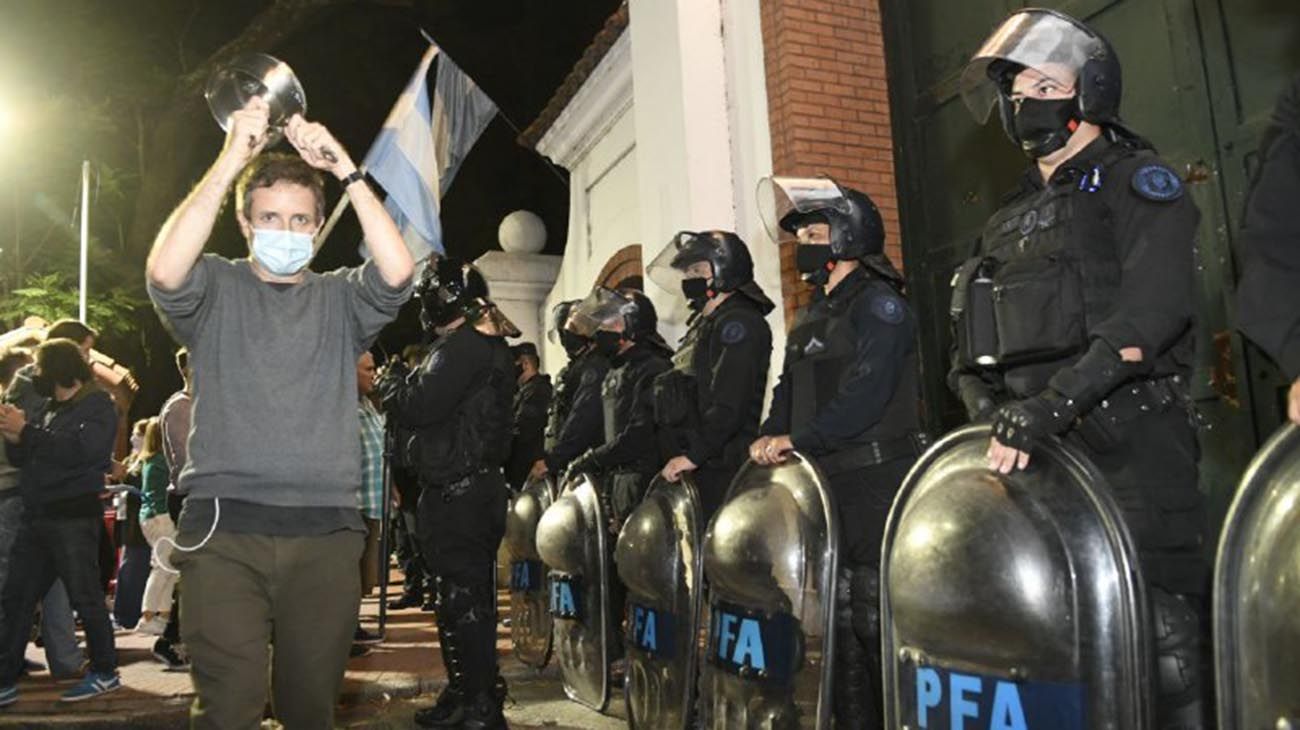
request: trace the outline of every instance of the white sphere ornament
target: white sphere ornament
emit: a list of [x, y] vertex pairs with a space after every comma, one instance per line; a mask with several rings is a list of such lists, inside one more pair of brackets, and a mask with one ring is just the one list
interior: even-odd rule
[[547, 234], [544, 222], [537, 214], [527, 210], [517, 210], [503, 217], [498, 229], [498, 237], [501, 248], [508, 253], [535, 254], [542, 252], [546, 242]]

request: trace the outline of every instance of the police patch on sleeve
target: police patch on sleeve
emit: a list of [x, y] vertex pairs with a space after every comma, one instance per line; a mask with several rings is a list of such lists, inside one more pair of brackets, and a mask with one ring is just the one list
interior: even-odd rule
[[1174, 171], [1163, 165], [1155, 164], [1141, 167], [1134, 174], [1132, 178], [1132, 186], [1137, 193], [1144, 198], [1158, 202], [1168, 202], [1176, 200], [1183, 195], [1184, 189], [1182, 181]]
[[742, 321], [733, 320], [726, 323], [723, 327], [720, 334], [721, 341], [726, 345], [734, 345], [744, 340], [747, 335], [747, 329]]
[[594, 369], [588, 369], [583, 372], [580, 382], [580, 386], [591, 386], [601, 381], [602, 377], [600, 373]]
[[874, 298], [871, 303], [871, 312], [880, 319], [891, 324], [898, 324], [903, 321], [905, 314], [905, 308], [901, 300], [893, 296], [886, 295]]

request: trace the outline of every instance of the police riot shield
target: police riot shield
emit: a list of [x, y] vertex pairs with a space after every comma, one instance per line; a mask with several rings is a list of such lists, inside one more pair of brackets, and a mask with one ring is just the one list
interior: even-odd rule
[[551, 479], [544, 477], [528, 480], [517, 494], [512, 497], [507, 514], [504, 540], [510, 563], [509, 591], [510, 595], [511, 638], [515, 654], [525, 664], [540, 669], [548, 663], [552, 649], [552, 621], [549, 609], [547, 586], [548, 569], [538, 553], [536, 538], [538, 525], [542, 515], [554, 500], [555, 485]]
[[1300, 429], [1288, 423], [1269, 440], [1247, 468], [1226, 519], [1218, 549], [1214, 590], [1214, 633], [1217, 674], [1219, 728], [1300, 728], [1300, 574]]
[[824, 477], [812, 463], [794, 451], [785, 463], [770, 468], [747, 461], [733, 480], [724, 504], [713, 518], [704, 536], [703, 557], [707, 585], [708, 623], [705, 660], [701, 665], [699, 713], [702, 727], [732, 730], [829, 728], [837, 532], [836, 518]]
[[608, 518], [594, 477], [579, 473], [566, 483], [563, 492], [542, 515], [537, 527], [536, 541], [539, 557], [549, 568], [548, 608], [553, 622], [553, 651], [561, 672], [565, 691], [569, 698], [602, 712], [609, 700], [611, 627], [607, 549]]
[[1152, 650], [1147, 618], [1147, 600], [1134, 543], [1099, 471], [1077, 450], [1056, 440], [1034, 447], [1028, 468], [1005, 476], [987, 468], [991, 428], [978, 424], [952, 432], [920, 457], [899, 491], [887, 523], [882, 556], [882, 647], [886, 727], [987, 727], [1029, 730], [1138, 730], [1153, 726]]
[[624, 690], [629, 727], [661, 730], [686, 729], [693, 700], [703, 584], [700, 546], [703, 535], [702, 510], [696, 489], [688, 474], [675, 484], [656, 476], [643, 500], [624, 523], [614, 552], [618, 573], [627, 590], [626, 628], [627, 668]]

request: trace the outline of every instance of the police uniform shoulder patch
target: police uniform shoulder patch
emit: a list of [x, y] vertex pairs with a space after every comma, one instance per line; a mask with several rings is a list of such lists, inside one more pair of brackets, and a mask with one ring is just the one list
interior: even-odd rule
[[603, 378], [601, 374], [596, 369], [592, 368], [584, 371], [580, 380], [580, 386], [590, 386], [600, 382]]
[[903, 303], [898, 297], [891, 295], [880, 295], [872, 299], [871, 306], [871, 311], [878, 318], [890, 324], [898, 324], [902, 322], [905, 316], [905, 307]]
[[720, 338], [723, 344], [728, 345], [733, 345], [739, 343], [744, 340], [747, 335], [747, 329], [744, 323], [734, 319], [727, 322], [721, 327]]
[[1132, 178], [1132, 187], [1137, 194], [1146, 199], [1157, 202], [1170, 202], [1178, 199], [1183, 195], [1184, 189], [1182, 181], [1174, 171], [1162, 164], [1148, 164], [1137, 169]]

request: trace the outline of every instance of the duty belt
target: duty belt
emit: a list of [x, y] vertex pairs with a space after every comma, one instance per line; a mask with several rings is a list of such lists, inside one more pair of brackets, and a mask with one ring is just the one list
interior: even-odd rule
[[929, 436], [922, 432], [914, 432], [895, 439], [868, 442], [843, 451], [839, 451], [826, 456], [814, 459], [820, 468], [829, 475], [837, 474], [878, 465], [901, 458], [919, 456], [929, 445]]
[[440, 483], [430, 482], [424, 486], [439, 491], [444, 502], [449, 502], [468, 492], [478, 477], [491, 474], [499, 474], [503, 470], [498, 466], [484, 466], [459, 479], [450, 482]]
[[1204, 425], [1203, 418], [1193, 402], [1185, 379], [1180, 375], [1172, 375], [1123, 385], [1111, 393], [1088, 415], [1114, 423], [1130, 419], [1142, 414], [1162, 412], [1172, 406], [1180, 406], [1187, 414], [1191, 425], [1196, 428]]

